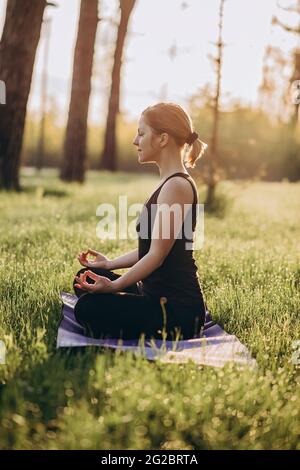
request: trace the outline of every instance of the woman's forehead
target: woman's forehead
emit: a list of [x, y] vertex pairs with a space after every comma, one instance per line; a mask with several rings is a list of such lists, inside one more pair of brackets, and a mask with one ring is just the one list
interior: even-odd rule
[[141, 116], [139, 120], [138, 125], [139, 129], [146, 129], [144, 128], [148, 127], [145, 121], [143, 116]]

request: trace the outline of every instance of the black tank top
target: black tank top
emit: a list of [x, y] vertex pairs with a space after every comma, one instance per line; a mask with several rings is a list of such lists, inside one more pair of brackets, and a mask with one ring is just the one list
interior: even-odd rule
[[[183, 173], [175, 173], [167, 178], [154, 192], [145, 203], [137, 222], [136, 229], [138, 236], [138, 253], [140, 259], [148, 253], [151, 243], [151, 237], [157, 206], [157, 198], [164, 184], [171, 178], [177, 176], [183, 177], [189, 181], [192, 187], [194, 195], [194, 199], [191, 207], [191, 211], [183, 223], [181, 237], [177, 237], [169, 253], [165, 259], [162, 265], [145, 278], [140, 282], [140, 287], [143, 293], [155, 298], [166, 297], [168, 302], [175, 305], [193, 306], [204, 309], [204, 302], [197, 272], [197, 267], [193, 255], [193, 249], [186, 249], [186, 243], [192, 243], [196, 224], [198, 199], [197, 190], [193, 181], [189, 174]], [[140, 230], [143, 223], [147, 219], [147, 228], [146, 238], [145, 236], [144, 229]], [[188, 220], [193, 222], [188, 224], [190, 230], [185, 230], [184, 225]], [[151, 215], [151, 205], [154, 210]]]

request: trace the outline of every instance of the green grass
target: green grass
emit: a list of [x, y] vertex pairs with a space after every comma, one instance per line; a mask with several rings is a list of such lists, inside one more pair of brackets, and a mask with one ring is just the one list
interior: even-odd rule
[[[222, 369], [204, 368], [191, 363], [182, 365], [153, 363], [130, 354], [105, 352], [95, 348], [75, 351], [55, 349], [57, 328], [61, 313], [60, 290], [71, 291], [73, 276], [79, 267], [76, 257], [78, 251], [90, 246], [112, 257], [133, 249], [136, 241], [99, 241], [96, 236], [96, 207], [102, 202], [117, 202], [118, 195], [127, 193], [130, 203], [144, 201], [158, 181], [156, 177], [121, 173], [112, 176], [107, 173], [91, 173], [87, 185], [66, 185], [58, 181], [54, 172], [47, 172], [39, 177], [23, 173], [24, 190], [21, 194], [0, 193], [0, 338], [7, 347], [6, 365], [0, 365], [0, 448], [8, 449], [300, 449], [300, 385], [299, 366], [292, 364], [293, 341], [300, 340], [300, 258], [299, 241], [300, 185], [287, 183], [223, 182], [219, 191], [231, 200], [222, 217], [210, 214], [205, 217], [205, 246], [195, 253], [206, 300], [214, 317], [229, 333], [234, 334], [247, 346], [259, 364], [257, 370], [240, 370], [230, 364]], [[198, 188], [203, 201], [204, 195], [203, 187]]]

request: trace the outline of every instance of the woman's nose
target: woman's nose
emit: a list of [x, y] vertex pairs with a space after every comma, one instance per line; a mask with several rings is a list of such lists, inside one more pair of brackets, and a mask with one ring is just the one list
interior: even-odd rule
[[138, 146], [137, 138], [136, 136], [133, 142], [133, 145]]

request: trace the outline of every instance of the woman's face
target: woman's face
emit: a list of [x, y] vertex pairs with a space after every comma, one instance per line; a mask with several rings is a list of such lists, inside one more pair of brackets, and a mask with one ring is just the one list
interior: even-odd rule
[[137, 147], [138, 153], [138, 160], [140, 164], [153, 162], [154, 164], [157, 160], [157, 152], [156, 148], [160, 148], [156, 144], [155, 140], [160, 137], [152, 131], [151, 127], [147, 124], [141, 115], [138, 126], [138, 131], [133, 143]]

